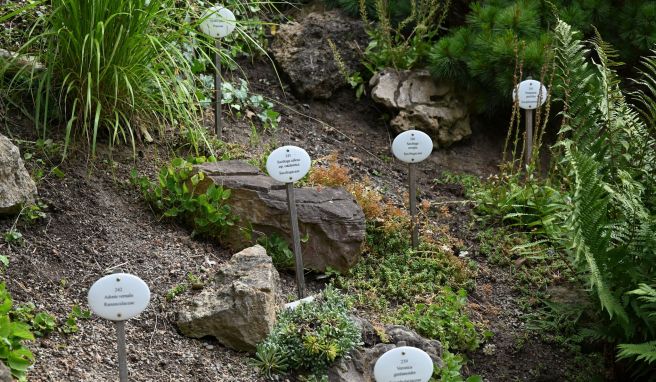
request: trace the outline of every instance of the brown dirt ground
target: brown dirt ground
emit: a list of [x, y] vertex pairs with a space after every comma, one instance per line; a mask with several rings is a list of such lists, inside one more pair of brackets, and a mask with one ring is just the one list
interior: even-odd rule
[[[88, 163], [84, 151], [62, 163], [63, 179], [50, 174], [38, 184], [40, 198], [48, 205], [46, 218], [31, 225], [19, 227], [26, 241], [22, 247], [0, 244], [0, 253], [8, 256], [12, 264], [0, 279], [6, 282], [17, 304], [33, 302], [39, 310], [49, 311], [62, 322], [75, 304], [86, 308], [86, 294], [90, 285], [104, 274], [121, 270], [138, 275], [151, 287], [152, 301], [144, 313], [127, 324], [130, 377], [132, 381], [259, 381], [256, 371], [249, 363], [248, 355], [230, 350], [211, 339], [196, 340], [181, 336], [173, 323], [178, 300], [169, 302], [164, 298], [168, 290], [185, 281], [189, 272], [205, 278], [232, 255], [219, 245], [191, 238], [186, 229], [161, 219], [147, 207], [128, 179], [131, 168], [153, 177], [165, 161], [185, 148], [170, 142], [166, 144], [139, 145], [136, 161], [127, 147], [116, 149], [110, 162], [103, 152], [96, 161]], [[491, 341], [497, 348], [491, 357], [476, 351], [466, 372], [481, 374], [486, 381], [532, 380], [565, 381], [572, 366], [569, 355], [562, 350], [534, 339], [520, 349], [515, 348], [515, 340], [524, 334], [508, 271], [490, 265], [476, 253], [476, 227], [471, 224], [471, 204], [464, 202], [462, 186], [456, 185], [435, 185], [432, 181], [446, 170], [485, 176], [496, 172], [502, 140], [475, 121], [475, 135], [467, 141], [448, 149], [438, 150], [419, 166], [419, 197], [433, 202], [434, 223], [449, 226], [449, 234], [463, 241], [470, 250], [470, 258], [479, 263], [478, 285], [488, 285], [484, 292], [474, 291], [470, 299], [484, 310], [474, 316], [487, 323], [495, 334]], [[253, 136], [248, 122], [228, 119], [225, 125], [225, 141], [236, 144], [231, 149], [233, 157], [252, 158], [262, 154], [266, 147], [287, 144], [303, 146], [315, 160], [337, 151], [340, 163], [349, 167], [354, 178], [369, 177], [392, 200], [399, 203], [406, 188], [406, 167], [392, 158], [389, 148], [394, 134], [381, 117], [386, 112], [368, 100], [356, 101], [351, 90], [340, 91], [329, 101], [296, 100], [288, 90], [283, 94], [267, 62], [243, 63], [253, 91], [266, 95], [287, 106], [276, 106], [282, 115], [279, 130]], [[29, 375], [31, 381], [116, 381], [115, 341], [112, 324], [99, 318], [81, 321], [79, 334], [67, 335], [56, 332], [31, 344], [37, 360]], [[35, 137], [20, 117], [12, 114], [0, 124], [0, 131], [25, 141], [34, 141]], [[293, 275], [283, 274], [285, 293], [294, 296]], [[4, 217], [0, 222], [0, 232], [5, 232], [15, 221]], [[309, 274], [311, 289], [321, 288]], [[29, 145], [19, 142], [25, 152]]]

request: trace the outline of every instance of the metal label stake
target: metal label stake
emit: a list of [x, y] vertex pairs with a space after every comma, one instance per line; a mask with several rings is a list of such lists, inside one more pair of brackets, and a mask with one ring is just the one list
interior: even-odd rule
[[89, 307], [93, 313], [105, 319], [113, 321], [116, 329], [119, 375], [120, 382], [128, 382], [128, 375], [125, 325], [126, 321], [140, 314], [148, 306], [150, 299], [150, 291], [146, 283], [138, 277], [127, 273], [117, 273], [105, 276], [95, 282], [89, 290], [87, 298]]
[[221, 59], [220, 55], [221, 45], [221, 40], [216, 38], [216, 50], [214, 60], [216, 69], [215, 76], [215, 132], [219, 140], [222, 140], [222, 116], [221, 112], [222, 108], [222, 90], [221, 67]]
[[409, 198], [411, 221], [411, 226], [412, 234], [411, 238], [412, 248], [415, 249], [418, 247], [418, 233], [419, 231], [417, 217], [416, 192], [416, 163], [409, 163]]
[[228, 9], [220, 5], [216, 5], [208, 9], [202, 16], [203, 22], [199, 25], [202, 32], [216, 39], [215, 45], [216, 51], [214, 56], [215, 74], [215, 133], [220, 141], [222, 138], [222, 128], [221, 103], [222, 99], [221, 80], [221, 59], [220, 55], [221, 47], [221, 38], [225, 37], [234, 31], [236, 24], [236, 19], [233, 13]]
[[301, 148], [294, 146], [283, 146], [271, 152], [267, 160], [266, 166], [268, 174], [276, 180], [286, 184], [287, 198], [291, 226], [293, 246], [295, 257], [295, 266], [298, 298], [301, 299], [305, 297], [305, 287], [303, 262], [300, 241], [300, 237], [294, 189], [293, 183], [304, 177], [309, 171], [311, 164], [311, 159], [307, 152]]
[[116, 332], [117, 338], [118, 358], [119, 368], [119, 378], [120, 382], [128, 382], [127, 354], [126, 350], [125, 327], [125, 321], [115, 321]]
[[298, 299], [301, 299], [305, 297], [305, 290], [304, 271], [301, 248], [296, 206], [293, 183], [286, 183], [287, 198], [289, 209], [292, 232], [293, 248], [295, 256], [295, 267]]
[[392, 144], [392, 152], [397, 159], [409, 164], [409, 198], [411, 222], [411, 240], [412, 248], [415, 249], [419, 246], [419, 226], [417, 216], [416, 192], [417, 174], [417, 163], [422, 161], [429, 157], [433, 148], [433, 144], [431, 139], [427, 134], [417, 130], [408, 130], [398, 135], [394, 140]]
[[528, 76], [526, 80], [517, 85], [513, 92], [513, 100], [518, 102], [520, 108], [525, 110], [526, 128], [525, 140], [524, 144], [525, 150], [525, 165], [529, 166], [532, 158], [533, 144], [533, 122], [534, 110], [536, 109], [545, 103], [548, 95], [546, 87], [537, 81]]

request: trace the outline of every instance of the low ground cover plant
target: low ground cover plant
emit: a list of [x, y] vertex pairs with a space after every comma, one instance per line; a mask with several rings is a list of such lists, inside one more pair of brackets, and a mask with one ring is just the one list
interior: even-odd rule
[[197, 192], [198, 185], [205, 177], [204, 173], [194, 171], [193, 165], [210, 161], [215, 161], [215, 158], [198, 157], [187, 160], [180, 158], [176, 158], [160, 170], [156, 181], [152, 181], [146, 177], [139, 177], [135, 171], [132, 172], [132, 182], [140, 189], [148, 203], [164, 217], [181, 219], [193, 228], [192, 235], [207, 235], [219, 237], [225, 232], [227, 228], [235, 223], [236, 219], [230, 212], [230, 206], [226, 203], [230, 196], [230, 190], [216, 185], [212, 183], [201, 192]]
[[351, 180], [348, 169], [338, 164], [336, 155], [327, 156], [324, 166], [315, 166], [309, 176], [309, 184], [334, 187], [343, 187], [351, 192], [365, 213], [367, 223], [366, 244], [363, 256], [356, 266], [344, 274], [338, 274], [332, 283], [352, 296], [356, 307], [373, 315], [378, 322], [405, 324], [425, 336], [440, 340], [445, 347], [462, 351], [473, 350], [484, 340], [483, 331], [471, 322], [467, 313], [467, 293], [464, 289], [472, 286], [471, 272], [467, 265], [443, 249], [441, 243], [425, 234], [417, 251], [411, 248], [410, 237], [410, 218], [407, 210], [384, 201], [383, 195], [367, 180], [360, 182]]
[[258, 344], [254, 362], [265, 376], [270, 378], [293, 371], [308, 375], [318, 379], [322, 378], [328, 368], [337, 358], [346, 356], [352, 350], [361, 343], [361, 337], [360, 328], [350, 319], [351, 303], [348, 297], [335, 289], [327, 287], [318, 298], [311, 302], [302, 303], [293, 309], [285, 309], [278, 314], [277, 321], [271, 333], [263, 343]]

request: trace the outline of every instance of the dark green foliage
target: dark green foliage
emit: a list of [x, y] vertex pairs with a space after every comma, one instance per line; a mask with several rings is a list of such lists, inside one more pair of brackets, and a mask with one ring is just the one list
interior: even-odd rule
[[404, 306], [397, 314], [399, 321], [413, 328], [420, 334], [426, 337], [439, 340], [447, 349], [465, 351], [475, 350], [479, 345], [479, 336], [474, 325], [466, 314], [467, 294], [463, 289], [455, 293], [448, 287], [443, 289], [430, 304], [417, 304], [413, 307]]
[[540, 28], [543, 24], [538, 1], [520, 1], [516, 2], [499, 0], [472, 4], [471, 11], [467, 17], [467, 25], [457, 29], [434, 44], [429, 53], [429, 68], [436, 78], [454, 81], [474, 91], [477, 99], [476, 107], [479, 111], [490, 110], [504, 103], [509, 103], [513, 86], [516, 81], [515, 70], [519, 59], [523, 64], [524, 75], [531, 75], [536, 78], [540, 76], [543, 64], [548, 60], [548, 45], [550, 40], [548, 32]]
[[558, 1], [500, 0], [489, 0], [472, 3], [464, 26], [452, 30], [449, 35], [435, 42], [429, 53], [429, 67], [435, 77], [457, 82], [474, 91], [476, 108], [480, 111], [490, 111], [501, 106], [509, 105], [514, 82], [524, 79], [514, 78], [516, 68], [521, 63], [524, 78], [529, 75], [538, 80], [542, 74], [543, 65], [550, 60], [550, 30], [556, 21], [556, 16], [574, 26], [589, 36], [593, 36], [596, 28], [618, 48], [621, 59], [630, 63], [636, 63], [640, 56], [651, 50], [656, 42], [656, 3], [649, 1], [614, 2], [610, 0], [562, 0]]
[[146, 200], [157, 210], [162, 212], [164, 217], [179, 218], [193, 228], [192, 236], [199, 234], [204, 234], [212, 236], [219, 236], [224, 233], [227, 227], [233, 225], [235, 221], [226, 202], [230, 196], [230, 191], [212, 183], [208, 186], [204, 173], [194, 171], [193, 164], [202, 163], [206, 161], [214, 161], [214, 158], [200, 157], [188, 160], [180, 158], [173, 159], [170, 164], [161, 169], [156, 182], [152, 182], [146, 177], [138, 177], [135, 170], [132, 174], [132, 182], [140, 188]]
[[322, 375], [326, 370], [337, 358], [345, 356], [361, 342], [361, 334], [359, 329], [349, 316], [351, 308], [348, 298], [329, 286], [323, 292], [320, 297], [309, 303], [302, 303], [293, 309], [286, 309], [280, 312], [275, 325], [271, 333], [264, 342], [258, 345], [255, 362], [263, 374], [270, 377], [275, 374], [282, 374], [292, 371], [317, 375]]

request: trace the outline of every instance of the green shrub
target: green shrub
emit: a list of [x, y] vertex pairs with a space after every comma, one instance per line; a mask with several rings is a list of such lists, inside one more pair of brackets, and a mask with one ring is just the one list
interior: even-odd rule
[[34, 357], [31, 351], [23, 345], [23, 341], [35, 339], [28, 324], [18, 321], [13, 321], [10, 317], [10, 312], [12, 308], [12, 302], [11, 297], [6, 289], [5, 283], [0, 283], [0, 360], [8, 366], [12, 374], [12, 376], [20, 381], [26, 381], [26, 373], [28, 369], [34, 361]]
[[327, 369], [337, 358], [345, 356], [361, 342], [361, 334], [358, 327], [349, 317], [351, 306], [348, 298], [329, 286], [323, 292], [320, 297], [309, 303], [302, 303], [293, 309], [286, 309], [279, 313], [276, 323], [271, 333], [264, 342], [258, 345], [255, 362], [263, 373], [268, 376], [294, 371], [316, 375], [323, 375]]
[[[35, 102], [35, 120], [37, 131], [46, 136], [54, 121], [62, 121], [65, 126], [64, 156], [72, 139], [79, 138], [90, 145], [91, 156], [95, 155], [97, 140], [104, 135], [110, 147], [119, 142], [135, 143], [136, 137], [154, 124], [160, 127], [168, 123], [179, 126], [181, 130], [194, 129], [201, 131], [199, 100], [194, 84], [192, 64], [185, 56], [184, 46], [204, 45], [203, 39], [195, 39], [195, 25], [184, 23], [184, 9], [176, 8], [174, 0], [133, 1], [129, 0], [52, 0], [51, 5], [52, 11], [36, 22], [44, 32], [32, 36], [19, 52], [19, 60], [22, 53], [34, 51], [45, 70], [24, 67], [12, 78], [8, 94], [26, 90]], [[208, 41], [204, 47], [208, 50], [215, 49]]]
[[[212, 183], [207, 187], [203, 186], [204, 192], [197, 192], [197, 187], [206, 178], [203, 172], [194, 172], [193, 165], [209, 160], [203, 157], [186, 160], [179, 158], [172, 160], [170, 164], [160, 169], [157, 182], [152, 182], [146, 177], [138, 177], [136, 171], [132, 171], [132, 182], [140, 188], [146, 200], [157, 210], [162, 212], [164, 217], [177, 218], [188, 224], [193, 228], [192, 235], [203, 234], [214, 236], [219, 236], [224, 233], [226, 229], [234, 224], [236, 218], [232, 216], [227, 201], [230, 196], [230, 191]], [[214, 161], [213, 157], [208, 161]]]
[[543, 64], [549, 60], [549, 51], [547, 47], [550, 41], [548, 30], [542, 28], [542, 16], [539, 1], [507, 1], [499, 0], [473, 3], [467, 19], [467, 25], [456, 29], [433, 45], [429, 54], [429, 67], [435, 78], [453, 81], [476, 93], [475, 106], [478, 111], [490, 111], [503, 104], [510, 104], [512, 91], [516, 80], [515, 68], [518, 60], [522, 61], [524, 75], [531, 75], [536, 78], [540, 77]]
[[466, 313], [467, 295], [463, 289], [455, 293], [448, 287], [434, 297], [430, 304], [417, 304], [411, 307], [403, 306], [396, 314], [399, 321], [415, 330], [420, 334], [426, 337], [439, 340], [445, 347], [452, 350], [467, 351], [475, 350], [479, 345], [479, 335], [474, 324], [470, 320]]

